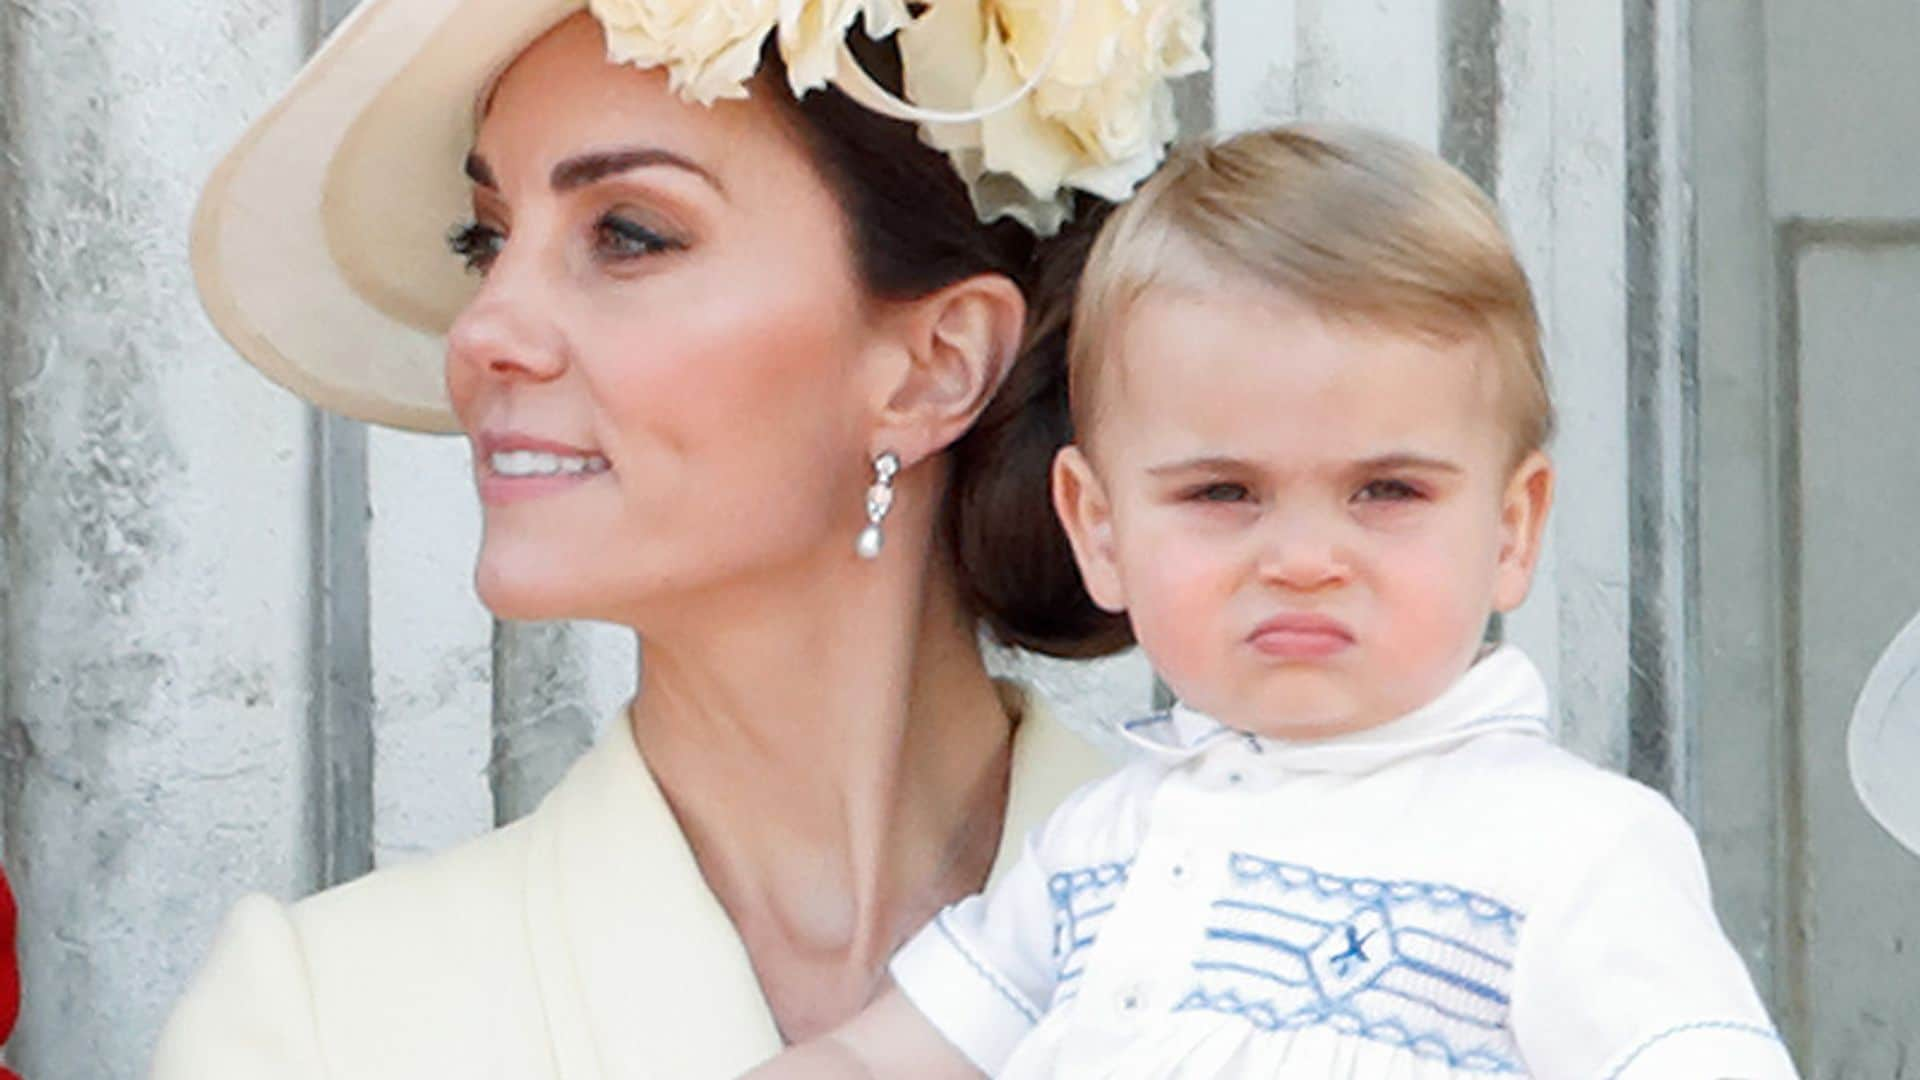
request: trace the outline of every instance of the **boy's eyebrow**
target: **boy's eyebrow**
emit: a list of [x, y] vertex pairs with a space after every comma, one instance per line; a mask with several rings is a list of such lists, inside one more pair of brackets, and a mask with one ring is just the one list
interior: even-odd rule
[[[1406, 451], [1399, 451], [1358, 460], [1347, 466], [1354, 471], [1384, 471], [1407, 470], [1434, 472], [1458, 475], [1465, 472], [1464, 467], [1450, 460]], [[1230, 456], [1211, 455], [1173, 461], [1149, 467], [1146, 471], [1150, 476], [1159, 477], [1195, 472], [1246, 470], [1258, 467], [1248, 461]]]
[[1364, 471], [1387, 471], [1407, 469], [1458, 474], [1465, 471], [1461, 465], [1451, 461], [1410, 452], [1395, 452], [1355, 462], [1355, 468]]
[[1195, 458], [1183, 459], [1149, 467], [1146, 471], [1150, 476], [1159, 477], [1199, 471], [1228, 471], [1250, 468], [1249, 463], [1237, 458], [1222, 456], [1205, 456]]

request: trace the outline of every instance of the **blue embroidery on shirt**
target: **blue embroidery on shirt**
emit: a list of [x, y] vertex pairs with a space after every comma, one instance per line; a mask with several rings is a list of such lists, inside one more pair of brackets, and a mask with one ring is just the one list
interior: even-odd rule
[[1235, 878], [1244, 883], [1266, 880], [1286, 890], [1309, 889], [1328, 898], [1344, 896], [1363, 901], [1384, 900], [1393, 903], [1423, 902], [1437, 909], [1460, 908], [1476, 920], [1501, 926], [1509, 943], [1516, 940], [1523, 915], [1496, 900], [1446, 884], [1412, 881], [1390, 881], [1368, 878], [1347, 878], [1321, 873], [1309, 867], [1236, 853], [1230, 858], [1230, 869]]
[[1473, 730], [1515, 722], [1529, 723], [1538, 727], [1544, 732], [1548, 729], [1548, 720], [1544, 715], [1533, 713], [1510, 713], [1506, 714], [1490, 714], [1478, 717], [1458, 730]]
[[1172, 715], [1171, 711], [1161, 711], [1139, 718], [1123, 722], [1122, 727], [1129, 731], [1137, 731], [1143, 728], [1172, 722]]
[[1193, 966], [1198, 984], [1175, 1011], [1201, 1010], [1235, 1015], [1264, 1030], [1277, 1031], [1323, 1026], [1371, 1041], [1385, 1042], [1452, 1067], [1489, 1073], [1522, 1074], [1516, 1047], [1506, 1026], [1514, 952], [1525, 915], [1493, 898], [1443, 883], [1346, 877], [1237, 852], [1229, 857], [1229, 891], [1209, 906], [1209, 922]]
[[1756, 1036], [1777, 1043], [1782, 1042], [1778, 1033], [1770, 1028], [1740, 1021], [1703, 1021], [1672, 1027], [1648, 1039], [1633, 1050], [1608, 1074], [1605, 1080], [1618, 1080], [1638, 1057], [1657, 1043], [1683, 1033], [1701, 1030], [1720, 1030]]
[[1100, 926], [1127, 882], [1131, 862], [1115, 862], [1056, 873], [1049, 880], [1054, 929], [1053, 954], [1056, 976], [1056, 991], [1052, 1005], [1056, 1007], [1072, 999], [1077, 991], [1077, 980], [1083, 971], [1085, 958], [1097, 938]]

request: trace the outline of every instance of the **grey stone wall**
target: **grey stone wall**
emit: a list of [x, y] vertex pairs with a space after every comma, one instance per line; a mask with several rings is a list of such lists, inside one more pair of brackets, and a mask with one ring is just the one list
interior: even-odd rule
[[1724, 914], [1761, 978], [1808, 1075], [1823, 1080], [1864, 1080], [1913, 1075], [1920, 1052], [1920, 864], [1876, 826], [1857, 803], [1846, 775], [1845, 734], [1854, 701], [1876, 656], [1920, 607], [1920, 568], [1911, 539], [1920, 528], [1920, 424], [1920, 184], [1919, 7], [1905, 0], [1696, 0], [1693, 179], [1699, 206], [1699, 456], [1696, 483], [1701, 539], [1698, 759], [1700, 819]]
[[[603, 626], [496, 626], [468, 586], [477, 517], [459, 444], [322, 419], [251, 373], [208, 330], [189, 286], [183, 240], [196, 186], [223, 146], [269, 102], [347, 0], [0, 0], [0, 819], [0, 843], [22, 901], [27, 1010], [10, 1059], [32, 1079], [139, 1076], [159, 1023], [229, 903], [250, 889], [290, 897], [454, 843], [523, 812], [631, 692], [639, 669], [631, 636]], [[1783, 456], [1799, 394], [1771, 358], [1791, 355], [1801, 375], [1836, 356], [1905, 357], [1886, 293], [1915, 287], [1902, 248], [1853, 256], [1863, 233], [1793, 222], [1913, 216], [1914, 145], [1826, 121], [1850, 93], [1869, 119], [1915, 85], [1881, 26], [1919, 36], [1897, 0], [1799, 6], [1746, 0], [1214, 0], [1215, 72], [1187, 88], [1182, 112], [1195, 131], [1304, 116], [1378, 123], [1444, 152], [1497, 194], [1540, 293], [1562, 410], [1562, 496], [1536, 596], [1505, 627], [1551, 674], [1572, 746], [1666, 788], [1704, 829], [1728, 921], [1817, 1076], [1893, 1077], [1920, 993], [1898, 964], [1849, 975], [1912, 934], [1872, 874], [1894, 858], [1860, 831], [1833, 776], [1827, 723], [1892, 593], [1842, 558], [1808, 563], [1796, 589], [1833, 589], [1834, 607], [1783, 610], [1781, 520], [1857, 521], [1820, 551], [1872, 550], [1910, 531], [1913, 513], [1848, 518], [1811, 503], [1783, 518], [1780, 461], [1817, 476], [1881, 476], [1841, 458]], [[1039, 682], [1080, 722], [1149, 703], [1153, 683], [1136, 656], [1085, 667], [1001, 655], [995, 663]], [[1870, 378], [1807, 397], [1807, 417], [1827, 433], [1873, 401]], [[1829, 654], [1791, 651], [1872, 607], [1864, 627]], [[1808, 317], [1791, 350], [1775, 336], [1776, 294]], [[1838, 253], [1784, 263], [1789, 239]], [[1851, 19], [1859, 38], [1827, 44]]]

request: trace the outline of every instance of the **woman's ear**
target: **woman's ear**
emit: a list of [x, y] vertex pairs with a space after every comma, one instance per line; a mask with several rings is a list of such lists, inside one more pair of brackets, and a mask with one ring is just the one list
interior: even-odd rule
[[900, 360], [885, 367], [875, 428], [876, 444], [894, 448], [906, 462], [916, 462], [947, 449], [969, 429], [1003, 384], [1021, 348], [1026, 316], [1025, 298], [1012, 280], [1001, 274], [978, 274], [905, 305], [899, 325], [903, 348], [894, 354]]
[[1545, 523], [1551, 507], [1554, 487], [1554, 472], [1551, 462], [1544, 453], [1536, 450], [1528, 454], [1512, 473], [1502, 497], [1501, 516], [1501, 546], [1494, 587], [1494, 610], [1504, 613], [1517, 609], [1526, 598], [1540, 554]]
[[1056, 513], [1069, 540], [1088, 594], [1101, 609], [1117, 614], [1125, 611], [1127, 604], [1115, 546], [1111, 502], [1089, 458], [1075, 444], [1063, 447], [1055, 457], [1052, 473], [1052, 492]]

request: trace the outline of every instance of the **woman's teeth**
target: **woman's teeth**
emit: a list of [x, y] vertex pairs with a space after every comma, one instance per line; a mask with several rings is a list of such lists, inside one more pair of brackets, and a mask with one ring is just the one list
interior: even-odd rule
[[606, 472], [611, 466], [605, 458], [597, 456], [571, 456], [529, 451], [495, 452], [490, 459], [490, 468], [496, 475], [512, 478], [578, 475]]

